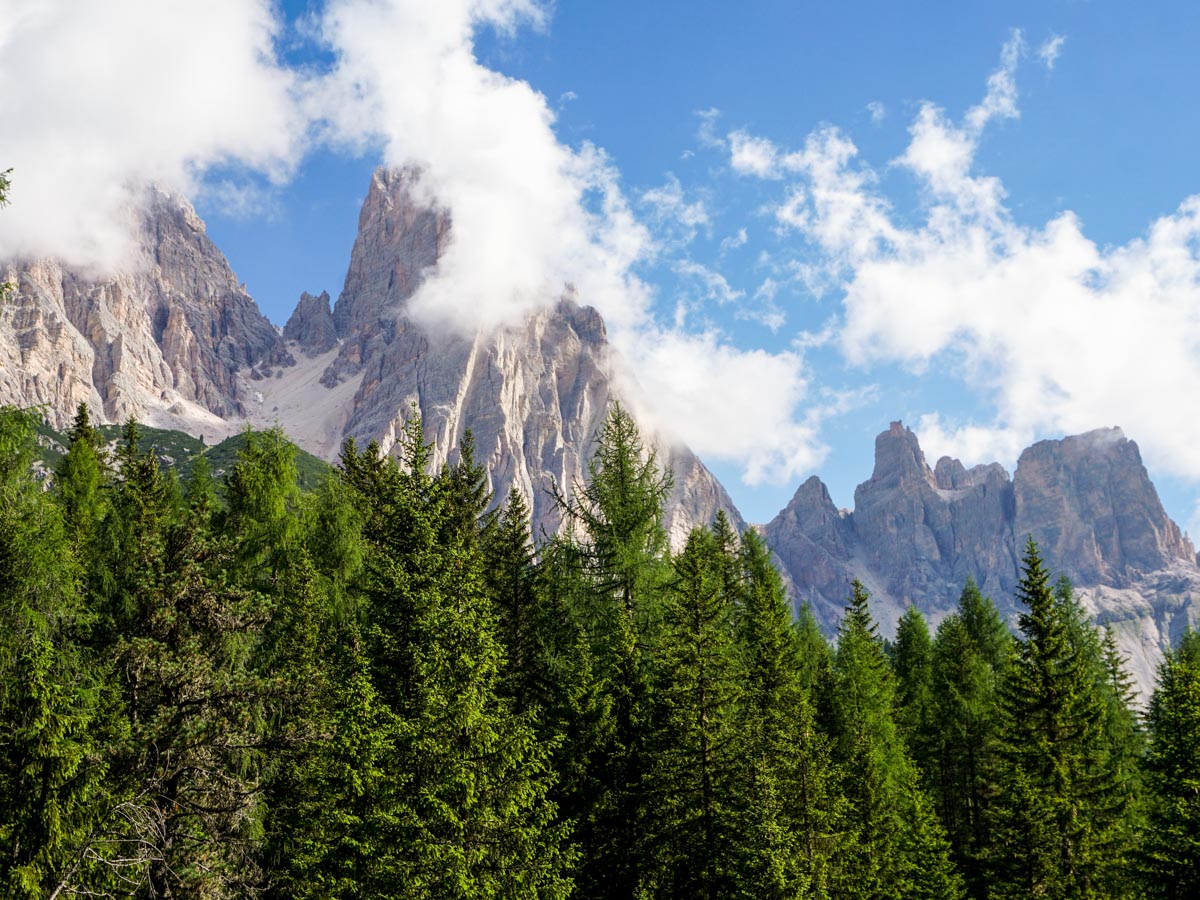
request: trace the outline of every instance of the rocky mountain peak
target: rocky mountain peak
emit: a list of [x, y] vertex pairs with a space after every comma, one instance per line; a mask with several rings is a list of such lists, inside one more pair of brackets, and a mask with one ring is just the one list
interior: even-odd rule
[[306, 355], [321, 355], [337, 346], [338, 341], [330, 304], [329, 293], [324, 291], [318, 297], [303, 291], [297, 305], [283, 330], [284, 341], [295, 341]]
[[1034, 534], [1051, 558], [1067, 562], [1067, 575], [1084, 583], [1102, 582], [1121, 587], [1143, 574], [1179, 564], [1193, 564], [1196, 553], [1177, 525], [1168, 518], [1143, 463], [1136, 443], [1126, 438], [1120, 428], [1106, 428], [1067, 438], [1037, 442], [1021, 454], [1014, 480], [1016, 534]]
[[[523, 323], [472, 336], [432, 332], [406, 316], [406, 303], [437, 263], [452, 236], [450, 216], [424, 191], [419, 170], [382, 168], [373, 175], [362, 210], [344, 286], [332, 313], [337, 346], [308, 360], [279, 384], [262, 386], [262, 417], [275, 416], [304, 443], [306, 434], [328, 454], [346, 433], [366, 441], [375, 438], [387, 452], [410, 416], [419, 413], [435, 466], [454, 458], [464, 429], [472, 429], [478, 459], [488, 468], [492, 491], [502, 498], [514, 484], [523, 492], [532, 509], [535, 531], [555, 532], [559, 523], [549, 488], [555, 484], [568, 492], [585, 474], [597, 431], [612, 402], [623, 399], [613, 377], [615, 361], [600, 313], [583, 303], [570, 285]], [[661, 460], [675, 471], [675, 487], [665, 524], [678, 544], [694, 524], [707, 523], [722, 508], [736, 525], [745, 525], [722, 486], [687, 448], [646, 431]], [[320, 302], [302, 299], [285, 333], [298, 335], [323, 316]], [[288, 386], [301, 380], [308, 386], [302, 398]]]
[[935, 622], [953, 607], [968, 575], [1013, 619], [1018, 611], [1013, 595], [1026, 535], [1035, 537], [1052, 572], [1070, 577], [1081, 599], [1101, 623], [1111, 624], [1141, 686], [1149, 685], [1162, 650], [1177, 631], [1200, 616], [1200, 574], [1191, 545], [1165, 513], [1134, 444], [1116, 427], [1038, 443], [1023, 452], [1011, 481], [1005, 468], [995, 463], [968, 468], [945, 456], [930, 473], [915, 435], [897, 421], [876, 438], [875, 473], [856, 490], [854, 512], [833, 519], [827, 493], [817, 479], [806, 480], [786, 508], [765, 528], [770, 544], [786, 568], [797, 599], [812, 603], [820, 621], [833, 628], [853, 577], [866, 582], [885, 634], [906, 605], [916, 604]]
[[338, 337], [351, 338], [363, 329], [373, 329], [386, 309], [395, 314], [419, 286], [427, 270], [436, 265], [449, 237], [450, 221], [448, 212], [431, 204], [421, 188], [421, 173], [418, 169], [380, 167], [373, 175], [359, 218], [359, 226], [343, 288], [333, 312]]
[[926, 462], [916, 435], [899, 421], [893, 421], [886, 431], [882, 432], [876, 437], [874, 470], [871, 479], [862, 487], [872, 489], [885, 489], [912, 482], [934, 483], [934, 477]]
[[53, 259], [12, 262], [5, 271], [18, 288], [0, 313], [0, 352], [8, 364], [0, 368], [0, 400], [24, 406], [45, 405], [54, 424], [65, 425], [79, 402], [88, 402], [97, 416], [116, 422], [134, 415], [151, 424], [202, 430], [243, 412], [239, 374], [246, 369], [261, 374], [292, 361], [281, 338], [237, 280], [224, 257], [208, 238], [203, 223], [185, 198], [151, 187], [136, 227], [139, 241], [136, 264], [125, 271], [105, 275], [69, 270]]

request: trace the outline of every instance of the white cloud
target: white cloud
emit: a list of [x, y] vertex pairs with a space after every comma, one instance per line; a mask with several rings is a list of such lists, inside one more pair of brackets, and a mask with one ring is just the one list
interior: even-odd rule
[[762, 178], [780, 178], [778, 151], [775, 145], [767, 139], [753, 136], [742, 130], [736, 130], [729, 135], [730, 155], [731, 166], [736, 173], [743, 175], [750, 175]]
[[725, 144], [724, 139], [719, 136], [716, 131], [716, 124], [721, 112], [715, 107], [696, 111], [695, 115], [700, 121], [696, 135], [702, 147], [713, 148], [723, 148]]
[[668, 229], [678, 242], [685, 244], [692, 242], [700, 228], [707, 229], [710, 224], [710, 217], [703, 199], [688, 200], [679, 179], [673, 174], [669, 174], [665, 183], [659, 187], [648, 190], [643, 193], [641, 199], [644, 204], [651, 208], [655, 220], [663, 228]]
[[[485, 68], [475, 56], [474, 37], [482, 27], [505, 32], [546, 26], [550, 4], [526, 0], [331, 0], [285, 35], [275, 0], [218, 0], [185, 4], [148, 0], [0, 0], [0, 115], [8, 124], [0, 166], [14, 166], [13, 204], [0, 219], [0, 254], [54, 255], [71, 264], [115, 268], [128, 262], [131, 217], [146, 179], [194, 196], [201, 190], [247, 215], [264, 206], [264, 194], [236, 177], [249, 170], [261, 181], [285, 183], [308, 148], [324, 144], [380, 156], [387, 164], [419, 167], [426, 199], [450, 210], [450, 242], [438, 266], [410, 301], [409, 312], [429, 325], [470, 331], [514, 321], [557, 300], [567, 282], [605, 315], [613, 342], [636, 367], [666, 428], [701, 452], [746, 465], [749, 478], [792, 477], [819, 457], [816, 413], [801, 408], [808, 389], [800, 354], [741, 350], [716, 331], [692, 333], [654, 318], [649, 288], [634, 275], [633, 265], [656, 255], [668, 241], [637, 219], [611, 160], [596, 146], [567, 146], [555, 135], [552, 103], [526, 83]], [[671, 180], [640, 198], [685, 231], [709, 227], [707, 210]], [[279, 63], [275, 46], [282, 41], [320, 42], [333, 54], [329, 70], [299, 72]], [[745, 298], [716, 272], [682, 272], [716, 302], [739, 303]], [[717, 110], [699, 112], [701, 143], [725, 143], [715, 132]]]
[[739, 249], [748, 243], [748, 236], [747, 229], [742, 227], [733, 235], [728, 236], [722, 239], [720, 243], [720, 253], [723, 255], [733, 250]]
[[279, 31], [271, 0], [220, 0], [183, 4], [147, 0], [95, 3], [84, 0], [0, 0], [0, 119], [6, 123], [1, 165], [14, 167], [12, 205], [0, 219], [0, 257], [55, 255], [76, 266], [105, 270], [131, 263], [131, 221], [146, 181], [194, 195], [210, 166], [247, 167], [277, 181], [286, 179], [301, 152], [305, 123], [294, 102], [297, 77], [276, 62], [273, 47]]
[[693, 260], [679, 260], [674, 266], [674, 271], [683, 278], [698, 286], [704, 299], [723, 305], [738, 302], [744, 298], [744, 292], [731, 286], [722, 274]]
[[931, 465], [944, 456], [955, 457], [968, 466], [985, 463], [999, 462], [1005, 465], [1011, 473], [1020, 454], [1035, 438], [1034, 432], [1017, 429], [965, 423], [947, 423], [938, 412], [921, 415], [915, 428], [922, 448]]
[[886, 117], [886, 107], [881, 101], [871, 101], [865, 106], [869, 113], [872, 124], [880, 125]]
[[856, 364], [899, 363], [933, 378], [957, 378], [984, 396], [995, 413], [986, 420], [945, 423], [932, 415], [921, 420], [922, 436], [933, 448], [976, 461], [991, 454], [1011, 458], [1015, 449], [1035, 437], [1119, 425], [1140, 443], [1150, 463], [1182, 476], [1200, 480], [1200, 418], [1180, 413], [1179, 397], [1200, 396], [1200, 196], [1188, 198], [1174, 212], [1153, 222], [1142, 237], [1117, 247], [1099, 246], [1085, 235], [1080, 220], [1068, 211], [1040, 225], [1018, 224], [1007, 207], [1001, 182], [975, 172], [976, 150], [986, 124], [1018, 116], [1014, 71], [1021, 52], [1019, 34], [1005, 46], [1000, 68], [989, 78], [986, 98], [955, 123], [933, 105], [924, 106], [910, 129], [911, 143], [894, 165], [916, 177], [923, 215], [912, 225], [895, 219], [869, 169], [856, 162], [856, 148], [838, 132], [818, 131], [798, 154], [778, 154], [799, 178], [786, 188], [777, 213], [779, 221], [803, 238], [826, 272], [837, 272], [843, 304], [837, 341], [846, 359]]
[[749, 484], [792, 481], [818, 466], [828, 452], [819, 435], [822, 420], [836, 411], [831, 403], [813, 403], [802, 355], [796, 352], [740, 351], [728, 345], [717, 331], [689, 334], [674, 330], [647, 329], [627, 348], [645, 395], [655, 399], [656, 416], [670, 432], [682, 436], [696, 453], [704, 458], [740, 463], [744, 468], [744, 480]]
[[1053, 70], [1056, 64], [1057, 60], [1066, 41], [1066, 36], [1054, 35], [1040, 46], [1038, 51], [1038, 55], [1048, 70]]
[[452, 212], [450, 242], [439, 264], [409, 303], [409, 312], [427, 323], [469, 330], [517, 321], [561, 293], [563, 283], [574, 282], [583, 297], [617, 319], [636, 320], [642, 287], [628, 276], [628, 266], [645, 252], [649, 234], [634, 219], [618, 189], [616, 172], [602, 152], [587, 145], [575, 150], [559, 142], [553, 130], [554, 115], [545, 98], [528, 84], [487, 69], [475, 59], [472, 40], [477, 27], [511, 28], [544, 21], [544, 9], [528, 0], [445, 0], [434, 5], [422, 0], [331, 0], [322, 20], [322, 33], [338, 57], [335, 68], [314, 96], [315, 108], [328, 117], [337, 136], [363, 145], [381, 144], [388, 164], [420, 166], [429, 196]]

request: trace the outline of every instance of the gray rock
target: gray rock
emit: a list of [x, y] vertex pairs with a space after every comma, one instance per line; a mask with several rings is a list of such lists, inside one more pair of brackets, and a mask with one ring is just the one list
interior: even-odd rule
[[307, 292], [303, 292], [297, 305], [283, 330], [284, 341], [296, 342], [303, 353], [311, 356], [323, 354], [339, 345], [330, 304], [329, 294], [323, 291], [319, 296], [313, 296]]
[[61, 426], [70, 420], [78, 403], [86, 401], [104, 420], [119, 421], [134, 415], [148, 421], [195, 427], [245, 413], [239, 390], [240, 371], [293, 362], [277, 332], [236, 279], [227, 262], [206, 235], [204, 225], [186, 199], [151, 188], [140, 224], [141, 260], [132, 270], [104, 278], [70, 270], [51, 259], [10, 262], [5, 273], [18, 287], [0, 314], [0, 401], [25, 406], [44, 404], [52, 421]]
[[[613, 402], [624, 400], [613, 381], [618, 361], [609, 347], [602, 317], [567, 288], [558, 302], [517, 326], [474, 335], [430, 334], [406, 315], [406, 305], [449, 241], [453, 226], [446, 211], [430, 208], [418, 193], [416, 171], [380, 169], [374, 174], [362, 212], [344, 286], [332, 313], [340, 346], [320, 377], [320, 386], [330, 393], [354, 382], [353, 398], [328, 414], [345, 417], [341, 432], [362, 442], [376, 440], [389, 452], [410, 414], [419, 413], [427, 439], [434, 444], [433, 465], [455, 459], [464, 430], [472, 430], [478, 459], [486, 465], [495, 497], [503, 498], [512, 485], [518, 487], [530, 503], [535, 530], [555, 533], [561, 524], [550, 490], [558, 484], [568, 493], [584, 478], [597, 431]], [[688, 448], [644, 426], [650, 443], [676, 476], [666, 524], [673, 541], [680, 545], [693, 524], [708, 524], [721, 508], [739, 528], [746, 526], [724, 489]], [[301, 432], [323, 405], [318, 397], [303, 410], [304, 422], [281, 416], [281, 425]]]
[[848, 596], [850, 578], [857, 577], [867, 585], [884, 633], [890, 633], [901, 610], [915, 604], [935, 623], [954, 607], [967, 577], [973, 577], [1012, 621], [1018, 611], [1013, 595], [1026, 535], [1034, 536], [1050, 569], [1071, 579], [1080, 598], [1101, 624], [1112, 624], [1142, 690], [1147, 691], [1166, 643], [1200, 615], [1200, 575], [1193, 547], [1165, 513], [1134, 444], [1117, 429], [1104, 429], [1057, 441], [1043, 441], [1023, 452], [1012, 480], [998, 463], [966, 469], [959, 461], [943, 457], [931, 472], [914, 434], [897, 422], [876, 438], [875, 473], [856, 489], [854, 512], [837, 513], [824, 486], [814, 476], [803, 484], [787, 507], [764, 529], [769, 543], [786, 568], [796, 599], [808, 601], [826, 628], [834, 628]]

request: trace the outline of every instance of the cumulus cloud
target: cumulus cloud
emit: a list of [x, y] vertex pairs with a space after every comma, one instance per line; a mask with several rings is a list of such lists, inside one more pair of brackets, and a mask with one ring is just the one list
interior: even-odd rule
[[822, 421], [842, 408], [843, 398], [814, 398], [801, 352], [741, 351], [729, 345], [717, 330], [689, 333], [678, 330], [647, 328], [628, 344], [645, 397], [670, 399], [670, 403], [654, 402], [654, 415], [670, 433], [685, 436], [690, 447], [703, 458], [741, 464], [747, 484], [793, 480], [818, 466], [829, 450], [819, 437]]
[[[286, 183], [309, 148], [326, 145], [379, 157], [385, 164], [418, 168], [425, 200], [449, 210], [452, 225], [446, 253], [410, 302], [409, 313], [430, 326], [473, 331], [513, 322], [556, 301], [568, 282], [605, 315], [612, 338], [648, 386], [664, 427], [702, 452], [745, 463], [752, 478], [789, 475], [817, 452], [815, 419], [799, 407], [808, 390], [800, 354], [739, 350], [717, 331], [688, 332], [688, 321], [664, 324], [654, 315], [652, 291], [635, 275], [634, 266], [649, 259], [671, 263], [671, 227], [684, 243], [710, 223], [703, 202], [687, 197], [676, 178], [629, 201], [614, 163], [599, 147], [565, 145], [554, 132], [556, 109], [575, 98], [569, 91], [552, 102], [528, 84], [482, 66], [475, 54], [475, 35], [484, 28], [507, 34], [548, 25], [550, 0], [328, 0], [289, 29], [275, 0], [211, 0], [176, 4], [156, 0], [0, 0], [0, 115], [8, 124], [0, 167], [14, 166], [13, 204], [0, 219], [0, 256], [49, 256], [100, 272], [130, 266], [135, 213], [147, 181], [194, 196], [201, 192], [240, 215], [260, 215], [271, 208], [269, 185]], [[714, 302], [738, 303], [744, 295], [711, 268], [678, 272]], [[277, 48], [315, 43], [326, 52], [322, 68], [288, 68]], [[700, 112], [700, 142], [724, 142], [716, 133], [717, 111]]]
[[554, 114], [544, 96], [522, 81], [508, 78], [478, 63], [472, 41], [477, 28], [488, 26], [505, 30], [544, 22], [545, 9], [529, 0], [448, 0], [433, 5], [423, 0], [330, 0], [321, 21], [321, 32], [337, 58], [312, 101], [340, 138], [381, 147], [387, 164], [418, 166], [430, 200], [450, 209], [452, 224], [449, 247], [408, 306], [411, 314], [427, 323], [467, 330], [516, 322], [560, 293], [565, 282], [573, 282], [587, 300], [625, 318], [635, 315], [640, 286], [626, 275], [630, 263], [644, 253], [648, 235], [629, 212], [613, 167], [601, 151], [586, 145], [575, 151], [558, 140], [553, 130]]
[[742, 130], [736, 130], [729, 135], [730, 153], [730, 165], [737, 174], [756, 176], [760, 178], [780, 178], [778, 150], [774, 143], [765, 138], [754, 136]]
[[12, 205], [0, 219], [0, 254], [5, 257], [55, 255], [79, 267], [106, 271], [132, 262], [131, 224], [147, 181], [194, 195], [211, 166], [244, 167], [280, 182], [288, 177], [302, 149], [305, 121], [296, 104], [297, 76], [277, 62], [274, 47], [280, 31], [271, 0], [208, 0], [204, 4], [135, 0], [101, 4], [79, 0], [0, 0], [0, 118], [6, 123], [2, 167], [14, 167]]
[[931, 413], [921, 420], [922, 437], [934, 448], [974, 461], [1015, 456], [1015, 449], [1037, 436], [1078, 432], [1117, 423], [1140, 443], [1149, 461], [1178, 475], [1200, 479], [1200, 418], [1180, 414], [1177, 400], [1200, 392], [1200, 196], [1188, 198], [1173, 212], [1153, 222], [1142, 236], [1118, 247], [1100, 246], [1086, 236], [1078, 216], [1067, 211], [1042, 224], [1020, 224], [1007, 207], [1002, 183], [975, 170], [977, 148], [987, 125], [1018, 116], [1015, 71], [1023, 49], [1015, 33], [989, 81], [984, 99], [957, 122], [931, 103], [922, 107], [910, 130], [910, 144], [893, 165], [916, 179], [922, 212], [915, 222], [897, 217], [881, 194], [873, 171], [858, 160], [856, 148], [843, 134], [827, 129], [815, 133], [799, 154], [776, 153], [781, 168], [795, 174], [775, 212], [780, 225], [801, 238], [826, 272], [836, 272], [842, 303], [836, 342], [847, 359], [856, 364], [898, 363], [937, 378], [957, 378], [986, 398], [994, 412], [987, 420], [946, 422]]
[[[544, 8], [521, 0], [444, 0], [436, 5], [422, 0], [331, 0], [320, 27], [338, 61], [311, 100], [341, 139], [381, 147], [388, 163], [420, 166], [430, 198], [451, 210], [450, 246], [409, 305], [410, 313], [433, 325], [471, 330], [514, 321], [556, 299], [565, 281], [575, 284], [582, 301], [597, 307], [606, 318], [612, 339], [648, 391], [648, 410], [664, 431], [685, 441], [700, 453], [743, 464], [749, 478], [788, 477], [817, 452], [816, 425], [799, 406], [807, 389], [801, 355], [740, 350], [717, 331], [690, 332], [685, 302], [674, 322], [664, 325], [653, 315], [651, 290], [633, 273], [634, 264], [651, 259], [665, 261], [706, 301], [737, 304], [744, 296], [717, 271], [669, 256], [710, 224], [704, 203], [687, 197], [676, 177], [638, 197], [656, 231], [639, 220], [621, 188], [616, 167], [598, 147], [563, 145], [554, 132], [554, 116], [544, 97], [527, 84], [483, 67], [474, 56], [473, 35], [479, 27], [511, 28], [544, 22]], [[702, 143], [715, 141], [716, 109], [700, 113]], [[745, 425], [730, 428], [726, 415]]]
[[882, 123], [886, 116], [886, 107], [881, 101], [871, 101], [866, 105], [872, 124], [878, 125]]

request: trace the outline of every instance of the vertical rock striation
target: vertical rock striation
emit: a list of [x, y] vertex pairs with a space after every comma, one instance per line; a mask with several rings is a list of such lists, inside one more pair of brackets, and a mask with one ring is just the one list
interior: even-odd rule
[[9, 262], [4, 273], [17, 289], [0, 312], [0, 401], [23, 406], [43, 405], [57, 426], [69, 421], [78, 402], [86, 402], [109, 422], [135, 417], [157, 424], [198, 430], [246, 412], [241, 400], [241, 373], [266, 371], [293, 362], [277, 332], [237, 281], [226, 260], [206, 236], [204, 225], [187, 200], [152, 188], [139, 223], [141, 256], [130, 270], [109, 276], [91, 276], [67, 269], [53, 259]]
[[1036, 444], [1022, 453], [1012, 480], [998, 463], [966, 469], [959, 461], [943, 457], [931, 471], [913, 433], [897, 422], [876, 438], [874, 473], [856, 489], [854, 511], [837, 511], [820, 481], [811, 477], [765, 530], [768, 541], [785, 566], [797, 600], [810, 602], [825, 626], [831, 629], [839, 618], [853, 577], [866, 582], [886, 630], [907, 605], [917, 605], [935, 621], [952, 609], [967, 578], [972, 576], [1010, 618], [1018, 613], [1012, 594], [1019, 577], [1019, 559], [1026, 536], [1032, 534], [1052, 571], [1070, 578], [1084, 603], [1100, 623], [1112, 625], [1143, 689], [1151, 685], [1155, 666], [1167, 642], [1200, 614], [1200, 573], [1191, 544], [1166, 515], [1135, 444], [1114, 428]]
[[[325, 368], [302, 405], [275, 402], [294, 376], [287, 370], [279, 383], [261, 385], [260, 418], [274, 418], [311, 448], [329, 455], [336, 450], [327, 437], [334, 432], [378, 442], [390, 451], [409, 416], [419, 413], [437, 465], [455, 458], [464, 430], [472, 430], [478, 459], [487, 467], [493, 492], [501, 499], [515, 484], [530, 502], [535, 528], [552, 534], [560, 524], [550, 490], [556, 483], [567, 491], [584, 478], [598, 429], [613, 401], [622, 399], [612, 377], [618, 362], [609, 346], [603, 318], [567, 288], [559, 299], [517, 326], [469, 335], [433, 334], [407, 316], [407, 303], [436, 264], [453, 233], [449, 214], [424, 200], [416, 171], [381, 169], [374, 173], [363, 208], [344, 286], [331, 315], [335, 340], [306, 338], [323, 315], [319, 298], [303, 297], [284, 334], [308, 354]], [[663, 461], [674, 469], [675, 485], [666, 522], [673, 540], [679, 544], [694, 524], [706, 524], [723, 508], [738, 526], [745, 525], [724, 489], [689, 449], [645, 429]]]

